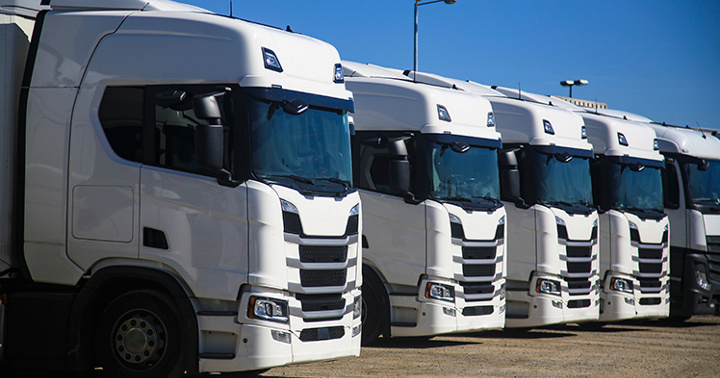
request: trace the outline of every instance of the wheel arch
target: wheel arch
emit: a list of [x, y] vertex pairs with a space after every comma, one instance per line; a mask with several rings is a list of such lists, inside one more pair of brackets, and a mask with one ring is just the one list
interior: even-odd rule
[[122, 294], [136, 290], [149, 289], [161, 291], [168, 294], [172, 298], [187, 324], [190, 344], [185, 351], [193, 358], [188, 358], [186, 369], [189, 373], [197, 373], [198, 337], [198, 329], [196, 313], [190, 299], [192, 295], [175, 276], [168, 272], [150, 268], [127, 266], [103, 268], [94, 273], [79, 289], [77, 297], [71, 308], [68, 329], [68, 369], [73, 370], [83, 370], [97, 366], [97, 360], [94, 348], [94, 334], [100, 316], [106, 307], [115, 299]]

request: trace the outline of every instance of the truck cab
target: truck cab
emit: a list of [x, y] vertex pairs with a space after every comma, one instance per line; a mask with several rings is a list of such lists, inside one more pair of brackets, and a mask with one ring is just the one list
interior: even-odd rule
[[659, 148], [666, 160], [665, 169], [663, 177], [665, 209], [670, 221], [670, 294], [671, 300], [670, 315], [679, 318], [688, 318], [694, 315], [720, 313], [720, 140], [708, 131], [650, 123], [657, 134]]
[[500, 135], [495, 129], [493, 111], [488, 101], [455, 89], [414, 82], [400, 71], [355, 62], [343, 62], [348, 90], [352, 90], [355, 103], [353, 147], [354, 174], [363, 204], [363, 343], [371, 343], [378, 337], [429, 336], [452, 332], [462, 332], [502, 327], [505, 319], [505, 210], [500, 198], [497, 152], [501, 146]]
[[20, 370], [43, 360], [46, 368], [86, 371], [98, 366], [117, 376], [175, 376], [185, 371], [192, 373], [256, 370], [300, 362], [360, 355], [361, 224], [360, 197], [352, 185], [349, 113], [354, 109], [351, 94], [345, 88], [337, 49], [316, 39], [163, 0], [117, 0], [109, 2], [54, 0], [41, 2], [15, 1], [0, 9], [4, 40], [13, 40], [2, 74], [16, 84], [2, 88], [15, 103], [3, 103], [3, 133], [11, 136], [13, 149], [0, 151], [7, 165], [3, 165], [2, 203], [14, 206], [2, 215], [3, 244], [0, 286], [4, 359]]
[[646, 125], [615, 117], [580, 110], [587, 129], [588, 139], [593, 145], [596, 156], [591, 165], [594, 201], [600, 213], [600, 262], [601, 292], [600, 321], [611, 321], [636, 318], [651, 318], [668, 317], [670, 300], [669, 222], [663, 207], [662, 171], [664, 167], [664, 158], [658, 151], [659, 147], [654, 130]]

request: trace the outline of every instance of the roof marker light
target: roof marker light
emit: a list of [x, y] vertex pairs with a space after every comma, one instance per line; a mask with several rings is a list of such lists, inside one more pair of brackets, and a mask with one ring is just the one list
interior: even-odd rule
[[659, 150], [659, 143], [657, 139], [654, 139], [653, 144], [653, 150], [655, 150], [655, 151]]
[[494, 116], [493, 112], [489, 112], [487, 118], [487, 127], [493, 127], [497, 126], [495, 124]]
[[582, 126], [581, 131], [581, 139], [587, 139], [587, 131], [586, 126]]
[[334, 82], [337, 83], [343, 83], [344, 81], [344, 77], [342, 65], [338, 63], [339, 64], [335, 64], [334, 69]]
[[263, 54], [264, 64], [265, 68], [279, 72], [283, 72], [281, 65], [275, 53], [271, 50], [264, 47], [262, 48]]
[[618, 140], [619, 144], [625, 146], [629, 146], [628, 142], [624, 134], [617, 132]]
[[445, 121], [450, 122], [452, 121], [448, 111], [444, 106], [438, 104], [437, 107], [439, 119]]
[[555, 133], [553, 128], [550, 122], [546, 120], [543, 120], [543, 124], [545, 133], [552, 135], [556, 134]]

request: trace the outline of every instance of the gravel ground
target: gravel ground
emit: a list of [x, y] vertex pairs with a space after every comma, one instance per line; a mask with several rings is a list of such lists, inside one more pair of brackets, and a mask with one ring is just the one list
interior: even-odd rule
[[363, 377], [367, 376], [388, 377], [408, 376], [417, 377], [467, 377], [471, 376], [510, 377], [575, 377], [579, 376], [606, 377], [720, 377], [720, 316], [697, 316], [681, 323], [668, 320], [652, 321], [633, 321], [608, 324], [602, 327], [583, 326], [575, 324], [523, 331], [515, 330], [502, 330], [440, 336], [429, 339], [396, 339], [382, 340], [372, 347], [363, 347], [360, 358], [349, 358], [275, 368], [263, 373], [262, 377]]

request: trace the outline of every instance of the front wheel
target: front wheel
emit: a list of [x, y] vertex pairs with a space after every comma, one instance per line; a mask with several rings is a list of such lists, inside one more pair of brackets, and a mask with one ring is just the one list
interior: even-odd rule
[[104, 370], [112, 376], [144, 378], [153, 377], [178, 377], [185, 371], [185, 353], [189, 339], [182, 329], [182, 317], [174, 301], [165, 293], [153, 290], [137, 290], [122, 295], [110, 303], [99, 319], [95, 335], [95, 343], [99, 361]]

